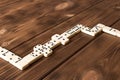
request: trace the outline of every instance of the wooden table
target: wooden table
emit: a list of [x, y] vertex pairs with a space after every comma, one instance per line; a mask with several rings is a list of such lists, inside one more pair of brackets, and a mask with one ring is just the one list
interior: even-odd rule
[[[50, 39], [52, 35], [57, 33], [60, 34], [76, 25], [77, 24], [82, 24], [86, 26], [92, 27], [98, 23], [102, 23], [108, 26], [110, 26], [119, 30], [120, 30], [120, 0], [0, 0], [0, 45], [20, 56], [23, 57], [31, 52], [36, 44], [42, 44], [46, 42]], [[18, 69], [12, 65], [2, 59], [0, 59], [0, 80], [120, 80], [120, 38], [115, 37], [111, 35], [105, 33], [101, 33], [101, 34], [94, 37], [88, 35], [83, 33], [79, 33], [70, 39], [70, 41], [67, 45], [63, 46], [62, 45], [54, 49], [54, 53], [50, 56], [46, 58], [43, 57], [31, 65], [26, 69], [22, 71]]]

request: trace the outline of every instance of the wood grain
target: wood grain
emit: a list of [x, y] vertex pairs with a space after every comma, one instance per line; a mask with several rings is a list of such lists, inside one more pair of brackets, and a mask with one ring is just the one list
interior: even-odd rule
[[[14, 1], [7, 0], [3, 0], [5, 1], [0, 1], [0, 45], [14, 52], [18, 55], [23, 57], [28, 54], [32, 51], [33, 46], [40, 43], [42, 44], [48, 41], [52, 35], [58, 33], [60, 34], [69, 29], [75, 25], [80, 23], [87, 26], [92, 27], [98, 23], [102, 23], [120, 30], [120, 12], [117, 8], [116, 10], [116, 5], [119, 6], [120, 1], [116, 0], [78, 0], [58, 0], [60, 1], [52, 0], [12, 0]], [[116, 37], [109, 35], [105, 33], [102, 33], [95, 37], [92, 37], [83, 33], [80, 33], [70, 39], [70, 43], [64, 46], [60, 46], [54, 49], [54, 52], [50, 57], [46, 58], [42, 58], [28, 67], [26, 70], [21, 71], [16, 68], [7, 62], [1, 59], [0, 60], [0, 80], [56, 80], [119, 80], [119, 76], [120, 71], [119, 69], [120, 65], [118, 61], [119, 59], [119, 47], [120, 39]]]

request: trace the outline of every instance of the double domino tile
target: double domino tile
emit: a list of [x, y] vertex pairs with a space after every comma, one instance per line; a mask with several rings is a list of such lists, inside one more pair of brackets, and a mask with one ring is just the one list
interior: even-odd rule
[[16, 55], [12, 52], [4, 48], [0, 47], [0, 57], [5, 60], [7, 61], [21, 70], [25, 69], [27, 67], [34, 62], [44, 56], [45, 57], [46, 57], [50, 56], [53, 52], [53, 50], [51, 49], [53, 49], [61, 44], [64, 45], [65, 45], [69, 42], [69, 38], [70, 38], [76, 34], [79, 34], [77, 33], [82, 32], [92, 36], [96, 36], [99, 33], [103, 31], [104, 32], [110, 34], [114, 36], [120, 37], [120, 31], [116, 29], [106, 26], [102, 24], [98, 24], [91, 29], [91, 28], [84, 26], [80, 24], [77, 25], [61, 34], [62, 35], [56, 34], [51, 37], [51, 40], [42, 45], [43, 44], [39, 44], [34, 47], [32, 52], [24, 57], [22, 58]]

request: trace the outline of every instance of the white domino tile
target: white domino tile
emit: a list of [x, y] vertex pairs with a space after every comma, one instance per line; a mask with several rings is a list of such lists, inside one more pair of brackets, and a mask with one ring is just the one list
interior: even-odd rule
[[82, 25], [79, 25], [79, 24], [75, 26], [71, 29], [75, 32], [73, 33], [76, 34], [80, 32], [82, 27]]
[[23, 58], [27, 63], [28, 64], [30, 64], [42, 57], [43, 55], [44, 54], [40, 53], [31, 52], [31, 53], [27, 55]]
[[53, 40], [54, 40], [61, 42], [57, 39], [61, 37], [59, 34], [58, 34], [54, 34], [51, 38]]
[[35, 51], [42, 47], [42, 46], [43, 45], [39, 44], [33, 47], [34, 52]]
[[[76, 34], [74, 30], [75, 29], [70, 29], [68, 30], [62, 34], [60, 35], [65, 36], [68, 38], [70, 38]], [[67, 34], [67, 35], [66, 36], [66, 34]]]
[[53, 50], [43, 45], [39, 45], [41, 44], [38, 45], [34, 47], [34, 52], [40, 53], [44, 55], [44, 57], [47, 57], [52, 54], [53, 51], [51, 51]]
[[69, 41], [69, 39], [65, 37], [60, 37], [59, 39], [62, 45], [66, 45]]
[[103, 28], [103, 32], [110, 34], [114, 36], [117, 36], [117, 31], [119, 30], [106, 26], [104, 27]]
[[44, 57], [46, 57], [50, 56], [53, 52], [52, 50], [47, 50], [43, 52]]
[[120, 31], [117, 31], [117, 37], [120, 37]]
[[10, 63], [15, 66], [16, 64], [17, 63], [22, 60], [22, 58], [16, 55], [12, 55], [10, 58], [9, 63]]
[[52, 54], [53, 50], [52, 52], [52, 49], [45, 47], [47, 46], [42, 45], [41, 48], [42, 50], [43, 48], [43, 50], [39, 52], [43, 53], [44, 57], [47, 57]]
[[89, 35], [91, 34], [91, 28], [87, 27], [85, 27], [81, 29], [81, 33], [82, 32]]
[[12, 52], [8, 51], [7, 49], [3, 48], [0, 47], [0, 57], [5, 60], [11, 63], [11, 64], [16, 62], [20, 60], [22, 58], [16, 55]]
[[9, 63], [13, 64], [17, 62], [22, 59], [22, 58], [9, 51], [10, 52], [7, 52], [6, 56], [7, 58], [5, 59], [9, 61], [7, 62], [11, 62]]
[[94, 36], [99, 33], [102, 32], [103, 26], [99, 24], [95, 26], [91, 29], [91, 31], [89, 35]]
[[62, 45], [66, 45], [69, 41], [69, 40], [66, 36], [62, 36], [58, 34], [56, 34], [52, 36], [52, 40], [54, 40], [59, 41]]
[[65, 36], [68, 38], [72, 37], [74, 35], [67, 32], [65, 32], [60, 35]]
[[84, 32], [86, 27], [87, 26], [79, 25], [81, 28], [81, 32]]
[[98, 24], [103, 27], [103, 32], [110, 34], [114, 36], [120, 37], [120, 30], [115, 29], [104, 25], [102, 24]]
[[26, 59], [21, 59], [20, 61], [14, 64], [14, 67], [15, 65], [18, 69], [23, 70], [27, 67], [29, 66], [29, 61], [28, 63]]
[[89, 35], [94, 36], [98, 34], [100, 32], [102, 32], [102, 30], [104, 26], [105, 25], [99, 24], [97, 24], [97, 25], [92, 28], [92, 29], [88, 27], [82, 26], [81, 27], [81, 32], [82, 32]]
[[1, 47], [0, 48], [0, 57], [5, 60], [8, 61], [6, 54], [7, 54], [8, 50]]
[[96, 25], [102, 28], [106, 26], [105, 25], [100, 23], [99, 23]]
[[42, 45], [45, 46], [48, 48], [53, 49], [61, 44], [60, 43], [60, 42], [55, 40], [51, 40]]
[[38, 53], [40, 54], [32, 52], [31, 53], [27, 55], [23, 58], [21, 59], [23, 60], [21, 60], [17, 63], [14, 65], [16, 66], [21, 70], [25, 69], [25, 68], [34, 62], [39, 59], [44, 55], [42, 54]]
[[22, 58], [18, 56], [4, 48], [0, 47], [0, 57], [5, 60], [12, 64], [13, 65], [17, 67], [19, 67], [15, 65], [22, 59]]
[[79, 25], [77, 25], [70, 29], [61, 34], [61, 36], [66, 36], [64, 37], [70, 38], [81, 31], [81, 28], [83, 28], [83, 26], [78, 24]]

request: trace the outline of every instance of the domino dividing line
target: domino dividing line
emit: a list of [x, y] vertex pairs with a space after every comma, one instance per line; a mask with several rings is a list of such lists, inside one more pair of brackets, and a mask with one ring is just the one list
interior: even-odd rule
[[99, 33], [103, 31], [104, 32], [110, 34], [114, 36], [120, 37], [120, 31], [116, 29], [106, 26], [102, 24], [98, 24], [91, 29], [91, 28], [84, 26], [80, 24], [77, 25], [61, 34], [62, 35], [56, 34], [51, 37], [51, 40], [42, 45], [43, 44], [39, 44], [34, 47], [32, 52], [24, 57], [22, 58], [16, 55], [12, 52], [7, 50], [7, 49], [0, 47], [0, 58], [1, 58], [7, 61], [19, 69], [22, 70], [26, 68], [31, 64], [37, 60], [44, 56], [45, 57], [46, 57], [50, 56], [53, 52], [53, 50], [51, 49], [53, 49], [61, 44], [64, 45], [66, 45], [70, 40], [68, 39], [74, 36], [74, 35], [80, 33], [78, 32], [82, 32], [92, 36], [96, 36]]

